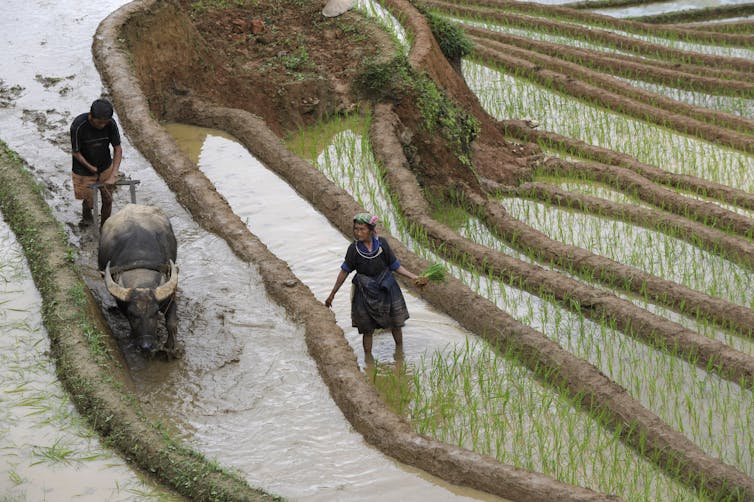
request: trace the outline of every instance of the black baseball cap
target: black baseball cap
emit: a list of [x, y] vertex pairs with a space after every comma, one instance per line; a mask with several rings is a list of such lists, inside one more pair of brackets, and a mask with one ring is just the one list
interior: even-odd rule
[[112, 104], [108, 100], [104, 99], [96, 99], [92, 104], [90, 110], [90, 114], [92, 118], [101, 119], [108, 119], [112, 118], [114, 110]]

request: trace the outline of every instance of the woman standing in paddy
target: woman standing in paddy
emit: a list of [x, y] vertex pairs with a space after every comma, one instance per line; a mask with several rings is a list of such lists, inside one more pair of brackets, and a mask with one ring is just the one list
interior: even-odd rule
[[400, 264], [385, 239], [376, 235], [375, 228], [378, 217], [367, 213], [359, 213], [353, 217], [353, 227], [354, 241], [349, 246], [332, 290], [325, 302], [326, 307], [331, 307], [335, 295], [349, 274], [355, 270], [351, 308], [352, 326], [356, 327], [361, 334], [365, 357], [371, 356], [373, 333], [378, 328], [390, 328], [397, 348], [402, 347], [402, 329], [409, 315], [401, 289], [393, 275], [393, 271], [412, 280], [417, 287], [424, 287], [428, 282], [427, 278], [415, 275]]

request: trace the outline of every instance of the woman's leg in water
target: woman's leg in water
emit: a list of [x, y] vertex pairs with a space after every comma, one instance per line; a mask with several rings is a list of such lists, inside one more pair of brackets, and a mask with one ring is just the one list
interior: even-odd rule
[[393, 327], [392, 329], [392, 333], [395, 343], [396, 347], [402, 347], [402, 339], [403, 341], [402, 328], [400, 327]]
[[364, 333], [362, 337], [362, 342], [365, 355], [371, 355], [372, 348], [373, 342], [373, 331], [369, 331], [371, 332]]

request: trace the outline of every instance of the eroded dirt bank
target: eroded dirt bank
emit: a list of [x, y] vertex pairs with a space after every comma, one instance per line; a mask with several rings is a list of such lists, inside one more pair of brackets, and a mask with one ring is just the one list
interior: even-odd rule
[[[240, 258], [257, 265], [270, 295], [305, 325], [307, 344], [333, 397], [351, 422], [371, 442], [387, 453], [451, 481], [516, 499], [552, 500], [565, 498], [580, 500], [605, 498], [600, 494], [564, 485], [543, 476], [502, 465], [489, 458], [435, 442], [413, 434], [406, 423], [387, 409], [371, 387], [363, 381], [352, 351], [345, 341], [331, 314], [292, 274], [285, 263], [272, 256], [231, 210], [206, 179], [178, 150], [169, 136], [149, 114], [147, 101], [118, 46], [119, 28], [132, 17], [145, 27], [159, 15], [153, 2], [137, 2], [109, 17], [100, 27], [95, 46], [95, 57], [101, 72], [108, 83], [129, 135], [167, 181], [180, 200], [203, 226], [225, 238]], [[641, 415], [647, 427], [642, 430], [668, 464], [680, 464], [688, 483], [722, 493], [754, 493], [751, 480], [739, 472], [703, 454], [686, 439], [662, 426], [657, 418], [639, 407], [610, 381], [592, 371], [537, 333], [502, 316], [494, 306], [480, 299], [457, 281], [451, 279], [445, 284], [430, 287], [422, 296], [482, 332], [487, 331], [496, 342], [505, 343], [515, 338], [528, 352], [523, 358], [532, 362], [548, 360], [564, 382], [575, 381], [594, 407], [619, 403], [616, 415], [632, 421]], [[231, 131], [268, 167], [281, 173], [324, 214], [345, 233], [349, 231], [351, 214], [361, 210], [351, 197], [334, 187], [307, 164], [288, 152], [265, 122], [244, 111], [208, 105], [196, 100], [173, 98], [163, 88], [159, 109], [178, 119]], [[412, 269], [422, 269], [427, 265], [413, 255], [398, 242], [391, 238], [391, 242]], [[408, 209], [422, 203], [417, 187], [415, 199], [403, 202]], [[386, 138], [395, 138], [391, 127], [386, 128]], [[416, 181], [404, 180], [404, 185], [416, 187]], [[448, 234], [450, 241], [458, 238]]]

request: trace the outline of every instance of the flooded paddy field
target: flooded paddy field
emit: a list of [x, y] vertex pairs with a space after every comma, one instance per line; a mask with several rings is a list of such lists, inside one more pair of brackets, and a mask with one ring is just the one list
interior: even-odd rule
[[[485, 194], [489, 199], [432, 200], [426, 217], [394, 177], [396, 156], [386, 158], [374, 129], [384, 120], [378, 111], [344, 124], [327, 122], [322, 126], [286, 133], [287, 146], [324, 178], [321, 201], [234, 135], [239, 127], [205, 129], [178, 123], [180, 113], [159, 125], [189, 160], [171, 159], [177, 165], [194, 165], [243, 223], [245, 231], [290, 268], [290, 285], [301, 283], [313, 300], [324, 301], [352, 236], [322, 203], [334, 185], [361, 207], [379, 215], [385, 234], [402, 242], [406, 264], [443, 263], [451, 278], [448, 286], [430, 286], [428, 292], [405, 291], [410, 313], [403, 350], [397, 352], [389, 334], [376, 335], [373, 363], [364, 358], [358, 333], [350, 324], [347, 287], [334, 304], [334, 320], [356, 361], [352, 368], [413, 431], [410, 442], [426, 437], [517, 469], [581, 489], [577, 498], [614, 494], [626, 500], [694, 500], [717, 496], [745, 500], [752, 489], [751, 381], [751, 333], [727, 311], [750, 315], [752, 163], [749, 48], [735, 32], [723, 41], [665, 26], [650, 35], [645, 25], [593, 18], [571, 11], [540, 9], [501, 22], [494, 2], [458, 5], [429, 2], [426, 7], [460, 25], [507, 33], [591, 51], [585, 70], [611, 67], [596, 56], [619, 53], [638, 65], [653, 51], [662, 55], [648, 67], [679, 66], [691, 77], [662, 75], [640, 68], [595, 92], [593, 80], [541, 54], [518, 55], [538, 62], [534, 68], [507, 59], [493, 34], [473, 31], [477, 48], [460, 64], [467, 84], [512, 144], [537, 143], [543, 152], [519, 186], [501, 185]], [[125, 100], [110, 76], [106, 87], [93, 67], [89, 45], [97, 24], [122, 3], [100, 6], [53, 24], [50, 11], [11, 2], [4, 24], [37, 23], [40, 31], [6, 40], [14, 67], [3, 72], [0, 137], [26, 160], [77, 253], [76, 262], [119, 343], [139, 405], [181, 441], [238, 474], [251, 485], [295, 500], [498, 499], [470, 481], [430, 476], [378, 444], [343, 405], [300, 317], [270, 297], [270, 279], [219, 230], [207, 231], [208, 213], [200, 217], [150, 148], [145, 148], [133, 107], [117, 106]], [[112, 93], [126, 138], [123, 172], [139, 181], [138, 202], [159, 206], [169, 217], [179, 240], [179, 332], [184, 357], [172, 362], [144, 360], [129, 343], [126, 323], [102, 284], [94, 262], [96, 234], [79, 226], [78, 206], [71, 202], [66, 124], [101, 92]], [[532, 334], [584, 374], [594, 372], [592, 383], [564, 382], [547, 354], [522, 354], [520, 342]], [[452, 304], [453, 294], [474, 296], [494, 320], [481, 329]], [[389, 19], [405, 51], [414, 44], [417, 27], [403, 17], [379, 13]], [[646, 108], [645, 95], [626, 89], [632, 86], [684, 104]], [[611, 202], [610, 213], [577, 209], [598, 203], [587, 196]], [[652, 228], [651, 221], [667, 213], [691, 223], [668, 219], [667, 228]], [[616, 407], [600, 402], [599, 385], [614, 392]], [[584, 56], [563, 48], [561, 57], [572, 62]], [[572, 24], [599, 26], [578, 35]], [[669, 443], [654, 435], [655, 417]], [[387, 2], [384, 9], [401, 12], [400, 2]], [[629, 206], [646, 209], [628, 221]], [[118, 193], [116, 210], [126, 204], [127, 194]], [[633, 16], [658, 14], [649, 6]]]

